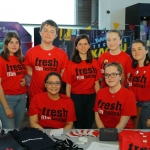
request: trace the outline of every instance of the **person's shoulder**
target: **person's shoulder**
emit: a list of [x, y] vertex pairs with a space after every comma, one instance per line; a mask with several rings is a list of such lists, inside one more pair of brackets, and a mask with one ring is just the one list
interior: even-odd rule
[[99, 94], [103, 94], [108, 92], [108, 87], [106, 87], [99, 89], [100, 90], [96, 93]]
[[70, 100], [72, 99], [65, 94], [60, 94], [60, 97], [65, 100]]
[[125, 87], [122, 87], [122, 93], [124, 93], [126, 95], [132, 95], [133, 97], [134, 94], [131, 90]]
[[92, 61], [92, 63], [98, 63], [98, 60], [93, 58]]
[[126, 57], [130, 57], [130, 56], [127, 52], [121, 51], [121, 53], [120, 54]]
[[100, 58], [110, 55], [110, 53], [111, 52], [107, 51], [103, 53], [102, 53], [99, 58], [102, 57]]
[[58, 48], [60, 47], [54, 46], [53, 50], [56, 50], [62, 53], [66, 53], [65, 54], [67, 53], [62, 49]]
[[71, 104], [73, 103], [72, 99], [65, 94], [60, 94], [61, 99], [64, 103]]
[[38, 51], [34, 51], [40, 49], [40, 45], [37, 45], [33, 47], [28, 50], [27, 53], [30, 53], [35, 52], [36, 53]]
[[33, 98], [37, 98], [35, 99], [42, 97], [42, 98], [46, 96], [47, 94], [47, 92], [41, 92], [33, 96]]

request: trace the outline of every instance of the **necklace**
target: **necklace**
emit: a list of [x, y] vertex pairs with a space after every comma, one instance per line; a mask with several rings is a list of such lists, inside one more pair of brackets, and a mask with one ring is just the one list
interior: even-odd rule
[[114, 91], [110, 92], [109, 90], [110, 93], [112, 98], [113, 97], [114, 99], [116, 92]]

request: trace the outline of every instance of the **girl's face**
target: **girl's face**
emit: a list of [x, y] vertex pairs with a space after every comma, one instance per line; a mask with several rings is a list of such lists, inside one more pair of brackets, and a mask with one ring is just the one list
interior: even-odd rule
[[146, 59], [146, 54], [148, 53], [148, 49], [147, 51], [144, 46], [140, 43], [133, 43], [132, 46], [131, 50], [132, 52], [132, 56], [135, 60], [140, 61], [142, 61], [144, 64], [145, 57]]
[[8, 44], [7, 46], [9, 53], [11, 56], [15, 54], [13, 53], [16, 53], [18, 51], [19, 47], [20, 47], [19, 42], [16, 38], [12, 38]]
[[107, 42], [107, 46], [111, 51], [120, 50], [120, 45], [122, 42], [122, 41], [117, 33], [113, 32], [109, 32], [111, 33], [108, 33], [106, 38]]
[[47, 90], [50, 94], [55, 95], [59, 93], [61, 86], [61, 82], [59, 78], [57, 76], [53, 75], [51, 76], [47, 79], [47, 80], [45, 84], [45, 86]]
[[79, 52], [79, 54], [87, 54], [88, 49], [90, 48], [90, 44], [88, 43], [87, 39], [81, 39], [78, 43], [76, 47], [76, 48]]
[[111, 87], [116, 87], [116, 86], [121, 84], [120, 81], [122, 77], [121, 74], [120, 74], [115, 66], [108, 66], [105, 70], [105, 74], [104, 75], [106, 84], [110, 87], [113, 88]]

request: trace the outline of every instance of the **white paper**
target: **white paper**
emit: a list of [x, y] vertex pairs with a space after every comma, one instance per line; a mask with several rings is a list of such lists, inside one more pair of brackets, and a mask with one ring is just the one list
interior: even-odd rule
[[105, 144], [96, 142], [92, 142], [88, 148], [85, 150], [119, 150], [119, 145], [115, 144], [117, 145], [111, 144]]
[[51, 135], [56, 136], [61, 136], [63, 133], [63, 128], [58, 128], [60, 129], [52, 129], [50, 132], [50, 136], [53, 136]]

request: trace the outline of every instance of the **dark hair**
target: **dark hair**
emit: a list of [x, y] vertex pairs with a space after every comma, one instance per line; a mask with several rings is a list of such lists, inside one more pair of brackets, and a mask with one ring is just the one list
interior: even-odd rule
[[[148, 50], [148, 48], [146, 44], [147, 43], [145, 43], [141, 40], [139, 39], [135, 39], [137, 40], [133, 41], [132, 45], [135, 43], [139, 43], [143, 45], [141, 46], [144, 46], [145, 50]], [[146, 55], [146, 57], [144, 61], [144, 66], [147, 66], [150, 62], [150, 57], [148, 52]], [[132, 67], [135, 68], [137, 67], [138, 63], [139, 62], [132, 57]], [[132, 46], [130, 47], [132, 48]]]
[[[49, 77], [53, 76], [57, 76], [59, 79], [61, 83], [60, 91], [59, 92], [60, 94], [64, 94], [64, 90], [63, 89], [61, 75], [59, 73], [55, 72], [51, 72], [47, 74], [44, 80], [45, 85]], [[44, 90], [45, 91], [47, 91], [46, 87]]]
[[[74, 43], [74, 46], [72, 54], [72, 61], [76, 63], [80, 63], [82, 60], [79, 54], [79, 52], [76, 48], [76, 47], [78, 43], [81, 39], [86, 39], [87, 40], [89, 45], [90, 45], [90, 41], [89, 36], [85, 34], [80, 34], [82, 35], [79, 35], [76, 39]], [[92, 61], [92, 55], [90, 47], [87, 52], [87, 57], [86, 61], [87, 63], [91, 63]]]
[[19, 36], [16, 32], [7, 32], [4, 38], [3, 52], [2, 50], [1, 55], [1, 57], [7, 61], [10, 61], [8, 59], [9, 55], [8, 44], [11, 40], [13, 38], [17, 39], [19, 42], [19, 48], [17, 52], [13, 54], [18, 58], [18, 59], [20, 63], [24, 61], [24, 58], [22, 54], [21, 43]]
[[55, 27], [57, 35], [58, 33], [58, 29], [59, 31], [58, 24], [57, 26], [56, 22], [53, 22], [55, 21], [48, 19], [50, 20], [47, 20], [43, 22], [42, 23], [40, 29], [41, 32], [42, 30], [45, 25], [49, 25]]
[[120, 75], [122, 75], [122, 77], [120, 81], [121, 85], [123, 85], [124, 81], [124, 71], [122, 65], [118, 62], [112, 62], [108, 63], [106, 66], [105, 64], [105, 69], [104, 70], [108, 67], [112, 66], [116, 67], [118, 72], [119, 72]]
[[118, 34], [118, 35], [120, 38], [121, 41], [122, 37], [122, 36], [119, 30], [113, 29], [114, 30], [109, 30], [106, 34], [106, 38], [107, 40], [107, 36], [108, 34], [113, 32], [114, 33]]

